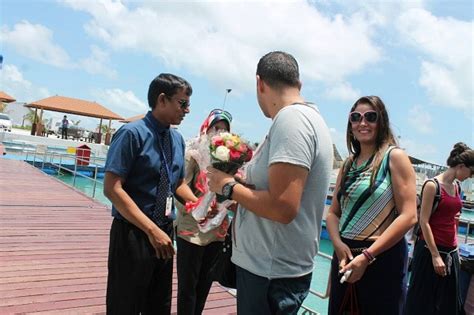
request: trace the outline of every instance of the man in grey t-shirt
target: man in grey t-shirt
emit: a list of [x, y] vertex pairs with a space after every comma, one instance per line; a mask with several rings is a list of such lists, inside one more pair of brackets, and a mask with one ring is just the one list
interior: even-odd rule
[[232, 260], [237, 266], [237, 306], [239, 314], [296, 314], [309, 290], [313, 266], [313, 260], [319, 246], [319, 239], [322, 216], [327, 192], [332, 164], [332, 144], [328, 128], [315, 105], [304, 101], [300, 94], [301, 87], [298, 65], [293, 56], [283, 52], [271, 52], [261, 58], [257, 67], [257, 96], [262, 112], [273, 121], [270, 131], [246, 169], [246, 182], [254, 188], [236, 182], [233, 177], [212, 168], [208, 168], [210, 189], [238, 202], [239, 206], [235, 220], [235, 238]]

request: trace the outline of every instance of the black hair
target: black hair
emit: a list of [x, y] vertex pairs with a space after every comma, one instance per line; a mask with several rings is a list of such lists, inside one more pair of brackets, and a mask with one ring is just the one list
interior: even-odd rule
[[150, 108], [154, 110], [159, 94], [163, 93], [168, 96], [171, 97], [175, 95], [179, 89], [184, 89], [187, 96], [192, 96], [192, 88], [189, 82], [182, 78], [178, 76], [172, 74], [166, 73], [162, 73], [151, 81], [148, 92], [148, 103]]
[[263, 56], [258, 62], [256, 74], [266, 83], [273, 88], [279, 88], [287, 86], [301, 88], [301, 83], [299, 77], [299, 67], [295, 58], [291, 55], [285, 52], [279, 51], [273, 51]]

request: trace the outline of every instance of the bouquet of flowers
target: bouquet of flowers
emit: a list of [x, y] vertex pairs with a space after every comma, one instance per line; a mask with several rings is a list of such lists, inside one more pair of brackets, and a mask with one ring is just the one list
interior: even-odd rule
[[[223, 196], [218, 195], [216, 200], [216, 194], [208, 190], [206, 172], [206, 168], [211, 165], [215, 168], [232, 175], [236, 174], [240, 167], [252, 158], [253, 152], [246, 142], [238, 135], [227, 132], [222, 132], [209, 136], [203, 135], [192, 147], [188, 149], [186, 154], [190, 157], [194, 158], [201, 170], [197, 177], [195, 187], [201, 194], [197, 202], [190, 202], [186, 203], [186, 210], [191, 213], [195, 220], [200, 222], [199, 229], [203, 232], [207, 232], [221, 225], [227, 213], [227, 208], [234, 202], [230, 200], [226, 200]], [[217, 215], [212, 218], [206, 218], [209, 207], [216, 207], [218, 211]]]
[[[237, 135], [227, 132], [223, 132], [213, 136], [211, 139], [210, 149], [212, 166], [217, 169], [229, 174], [235, 175], [240, 167], [242, 167], [244, 163], [249, 161], [252, 157], [253, 153], [252, 149]], [[218, 202], [222, 202], [226, 199], [218, 194], [217, 199]]]

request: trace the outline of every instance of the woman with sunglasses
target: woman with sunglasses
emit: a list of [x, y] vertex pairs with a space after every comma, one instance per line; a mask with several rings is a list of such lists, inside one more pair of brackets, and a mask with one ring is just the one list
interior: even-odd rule
[[[461, 302], [459, 282], [459, 256], [457, 246], [457, 233], [458, 219], [462, 206], [459, 183], [474, 175], [474, 151], [463, 143], [456, 143], [447, 160], [448, 169], [434, 178], [437, 182], [430, 180], [425, 183], [422, 195], [420, 218], [421, 235], [415, 246], [412, 267], [412, 273], [407, 298], [405, 314], [409, 315], [414, 314], [464, 314], [463, 307]], [[439, 190], [439, 198], [436, 209], [432, 208]]]
[[378, 96], [365, 96], [356, 101], [352, 107], [348, 119], [346, 137], [347, 146], [350, 153], [338, 175], [332, 203], [326, 220], [328, 229], [335, 251], [332, 262], [329, 314], [343, 314], [357, 311], [361, 314], [400, 314], [403, 306], [405, 266], [407, 258], [407, 246], [404, 235], [416, 222], [416, 197], [415, 174], [408, 157], [404, 151], [398, 148], [389, 124], [389, 118], [384, 104]]
[[[178, 204], [177, 232], [177, 261], [178, 283], [178, 308], [177, 310], [179, 315], [193, 315], [202, 313], [212, 282], [209, 276], [209, 272], [216, 257], [221, 248], [227, 231], [228, 219], [224, 219], [222, 225], [208, 232], [204, 233], [200, 231], [198, 226], [199, 222], [194, 219], [191, 213], [187, 213], [183, 205]], [[232, 120], [232, 116], [229, 112], [215, 108], [204, 121], [200, 129], [200, 134], [196, 139], [194, 144], [199, 146], [199, 142], [202, 136], [213, 134], [220, 131], [230, 131], [230, 125]], [[201, 172], [195, 159], [186, 154], [185, 180], [196, 196], [199, 197], [201, 194], [198, 183], [204, 180], [205, 173]], [[209, 211], [208, 218], [211, 218], [216, 214], [212, 211]]]

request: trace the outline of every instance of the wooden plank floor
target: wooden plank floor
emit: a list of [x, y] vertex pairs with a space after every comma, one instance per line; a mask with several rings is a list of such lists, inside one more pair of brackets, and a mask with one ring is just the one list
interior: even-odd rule
[[[108, 238], [111, 221], [110, 209], [24, 162], [0, 158], [0, 314], [88, 314], [105, 313], [105, 296], [107, 269]], [[206, 304], [204, 314], [236, 314], [236, 302], [233, 296], [217, 284], [214, 284]], [[176, 285], [177, 281], [175, 272], [173, 279], [173, 302], [172, 313], [176, 313]]]

